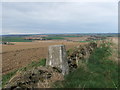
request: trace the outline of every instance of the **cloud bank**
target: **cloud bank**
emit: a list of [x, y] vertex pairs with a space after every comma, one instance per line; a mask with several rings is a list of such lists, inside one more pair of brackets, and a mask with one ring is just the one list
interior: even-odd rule
[[2, 3], [2, 17], [3, 21], [2, 24], [3, 34], [22, 33], [102, 33], [117, 32], [117, 4], [112, 2], [78, 2], [80, 3], [76, 2], [55, 2], [41, 2], [37, 3], [33, 2], [29, 3], [30, 2], [15, 2], [11, 3], [7, 2], [3, 2], [5, 3]]

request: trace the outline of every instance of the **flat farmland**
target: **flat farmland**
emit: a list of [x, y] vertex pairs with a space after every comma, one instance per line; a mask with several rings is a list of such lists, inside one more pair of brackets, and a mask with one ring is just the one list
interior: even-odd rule
[[84, 41], [91, 36], [85, 36], [83, 37], [64, 37], [65, 39], [73, 41]]
[[33, 61], [37, 61], [43, 58], [47, 58], [48, 52], [48, 47], [51, 45], [65, 45], [67, 50], [71, 48], [73, 48], [81, 44], [87, 44], [85, 43], [74, 42], [62, 41], [40, 41], [38, 42], [12, 42], [16, 45], [2, 45], [2, 54], [1, 52], [2, 56], [2, 73], [4, 74], [19, 68], [22, 67], [23, 67], [29, 64]]

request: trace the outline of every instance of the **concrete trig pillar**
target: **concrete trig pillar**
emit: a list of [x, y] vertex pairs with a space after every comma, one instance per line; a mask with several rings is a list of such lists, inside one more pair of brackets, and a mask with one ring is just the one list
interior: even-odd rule
[[67, 59], [66, 50], [64, 45], [51, 45], [53, 46], [49, 46], [48, 54], [48, 58], [46, 62], [46, 65], [49, 66], [58, 68], [62, 70], [62, 74], [64, 75], [69, 73], [69, 68]]

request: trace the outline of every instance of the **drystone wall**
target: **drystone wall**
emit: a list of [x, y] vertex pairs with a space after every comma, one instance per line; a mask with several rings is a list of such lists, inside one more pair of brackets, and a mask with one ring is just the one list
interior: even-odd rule
[[96, 47], [97, 47], [97, 43], [93, 42], [90, 43], [85, 45], [81, 45], [77, 47], [73, 50], [70, 51], [69, 49], [67, 59], [68, 60], [69, 68], [70, 72], [75, 70], [78, 66], [79, 61], [81, 60], [87, 62], [88, 62], [88, 59], [91, 54]]

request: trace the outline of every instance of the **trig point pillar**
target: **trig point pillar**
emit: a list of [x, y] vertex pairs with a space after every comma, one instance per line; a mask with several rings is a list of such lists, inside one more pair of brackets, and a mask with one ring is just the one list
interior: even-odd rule
[[55, 67], [61, 69], [63, 75], [70, 73], [69, 72], [69, 68], [67, 59], [66, 50], [64, 45], [51, 45], [53, 46], [49, 46], [48, 54], [48, 58], [46, 62], [46, 65], [49, 66]]

